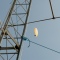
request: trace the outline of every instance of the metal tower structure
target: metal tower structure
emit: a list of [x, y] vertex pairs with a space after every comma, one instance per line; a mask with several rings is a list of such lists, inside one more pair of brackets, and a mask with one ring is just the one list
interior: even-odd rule
[[[2, 24], [1, 28], [0, 32], [1, 30], [0, 39], [0, 46], [1, 44], [0, 49], [0, 59], [3, 60], [13, 60], [13, 58], [16, 60], [18, 60], [21, 48], [21, 47], [23, 40], [22, 41], [21, 36], [24, 36], [25, 31], [28, 18], [30, 8], [31, 2], [31, 0], [13, 0], [13, 1], [10, 8], [5, 20], [4, 21], [3, 26]], [[2, 46], [2, 44], [3, 44], [3, 45]]]
[[[23, 41], [24, 40], [20, 37], [23, 37], [25, 33], [27, 23], [28, 24], [30, 24], [43, 21], [52, 20], [57, 19], [55, 18], [60, 18], [60, 17], [56, 17], [54, 16], [54, 12], [52, 6], [51, 0], [49, 0], [50, 7], [52, 16], [51, 18], [40, 20], [29, 22], [27, 22], [29, 14], [31, 2], [31, 0], [13, 0], [13, 1], [6, 17], [6, 18], [3, 23], [0, 29], [0, 33], [1, 31], [0, 36], [0, 59], [3, 60], [14, 60], [12, 59], [18, 60], [19, 58], [19, 56], [21, 52], [21, 48]], [[34, 42], [30, 41], [30, 42], [40, 46], [47, 49], [55, 52], [60, 54], [60, 52], [59, 52], [55, 50], [42, 45], [38, 44]]]

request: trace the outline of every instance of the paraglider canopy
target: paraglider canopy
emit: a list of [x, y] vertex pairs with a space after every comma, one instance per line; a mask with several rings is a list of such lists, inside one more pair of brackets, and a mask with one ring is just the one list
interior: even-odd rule
[[37, 38], [38, 34], [38, 29], [36, 28], [34, 28], [34, 36], [36, 36]]

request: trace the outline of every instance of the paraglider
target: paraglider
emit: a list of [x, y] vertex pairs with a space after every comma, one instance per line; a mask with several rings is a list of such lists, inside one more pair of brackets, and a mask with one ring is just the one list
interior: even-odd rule
[[36, 28], [34, 28], [34, 36], [36, 36], [37, 38], [38, 34], [38, 29]]

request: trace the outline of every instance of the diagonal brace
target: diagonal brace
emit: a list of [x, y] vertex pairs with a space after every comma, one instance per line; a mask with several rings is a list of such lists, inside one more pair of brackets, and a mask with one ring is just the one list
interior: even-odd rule
[[8, 35], [13, 41], [17, 46], [19, 49], [19, 44], [18, 43], [10, 33], [7, 29], [6, 32]]
[[[10, 18], [12, 14], [12, 12], [14, 8], [16, 1], [17, 0], [14, 0], [11, 7], [8, 15], [5, 23], [3, 27], [4, 32], [5, 31], [8, 25], [8, 23], [10, 20]], [[2, 34], [3, 32], [2, 30], [0, 37], [0, 44], [2, 40], [4, 34]]]

